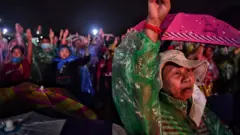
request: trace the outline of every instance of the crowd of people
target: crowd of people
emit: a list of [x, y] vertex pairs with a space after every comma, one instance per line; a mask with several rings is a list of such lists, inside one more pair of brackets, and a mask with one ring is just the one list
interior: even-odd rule
[[[224, 125], [230, 125], [232, 130], [240, 125], [238, 114], [239, 110], [237, 106], [240, 89], [240, 48], [220, 45], [181, 41], [161, 41], [161, 46], [159, 40], [160, 29], [158, 29], [170, 10], [170, 0], [165, 0], [160, 4], [149, 0], [149, 14], [143, 31], [138, 32], [133, 29], [128, 30], [126, 36], [124, 34], [121, 39], [111, 34], [105, 34], [102, 28], [97, 35], [82, 36], [77, 33], [72, 34], [67, 30], [60, 30], [58, 37], [51, 28], [48, 36], [41, 35], [41, 26], [38, 27], [39, 35], [33, 38], [30, 28], [25, 31], [20, 24], [16, 24], [15, 29], [15, 37], [10, 41], [6, 40], [0, 32], [0, 85], [2, 88], [7, 87], [16, 86], [24, 82], [28, 82], [49, 88], [64, 88], [76, 100], [89, 108], [94, 110], [101, 119], [118, 119], [118, 115], [122, 121], [116, 120], [118, 124], [122, 124], [129, 134], [158, 134], [159, 132], [165, 134], [212, 134], [216, 135], [231, 134], [230, 128], [226, 128]], [[118, 113], [114, 110], [116, 105]]]
[[[112, 61], [115, 47], [117, 47], [120, 39], [111, 34], [105, 34], [101, 28], [98, 34], [91, 37], [91, 35], [85, 36], [81, 36], [77, 33], [71, 34], [67, 29], [59, 31], [59, 36], [56, 36], [52, 29], [49, 30], [49, 36], [45, 36], [40, 33], [34, 38], [30, 29], [27, 29], [25, 33], [23, 28], [20, 24], [16, 24], [15, 38], [9, 41], [4, 38], [2, 34], [1, 35], [0, 51], [1, 83], [0, 82], [2, 88], [7, 87], [16, 86], [24, 82], [29, 82], [48, 88], [54, 87], [64, 88], [76, 98], [77, 100], [90, 108], [102, 108], [106, 106], [109, 108], [114, 104], [111, 101], [111, 91]], [[41, 32], [41, 26], [39, 26], [37, 31]], [[106, 116], [109, 114], [103, 114]], [[108, 109], [110, 114], [110, 110]], [[95, 102], [100, 101], [102, 102]]]

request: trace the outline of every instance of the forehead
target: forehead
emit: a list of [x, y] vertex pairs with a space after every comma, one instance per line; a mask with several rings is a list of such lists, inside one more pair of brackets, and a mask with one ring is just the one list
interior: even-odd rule
[[20, 49], [19, 48], [15, 48], [13, 51], [13, 52], [22, 53]]
[[61, 48], [60, 51], [70, 51], [66, 48]]
[[18, 48], [16, 48], [12, 51], [20, 51], [20, 49]]

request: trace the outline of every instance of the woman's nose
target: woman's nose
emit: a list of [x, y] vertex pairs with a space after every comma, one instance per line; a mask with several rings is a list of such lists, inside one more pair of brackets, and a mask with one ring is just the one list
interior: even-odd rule
[[190, 73], [185, 73], [183, 79], [183, 83], [188, 83], [192, 81], [192, 79], [190, 75], [188, 74]]

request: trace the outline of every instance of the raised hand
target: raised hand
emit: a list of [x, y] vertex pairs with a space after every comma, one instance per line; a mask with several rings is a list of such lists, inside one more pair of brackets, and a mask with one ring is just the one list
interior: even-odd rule
[[26, 37], [28, 41], [32, 41], [32, 36], [31, 29], [27, 29], [26, 32]]
[[77, 37], [79, 37], [79, 35], [77, 31], [75, 35]]
[[15, 26], [16, 33], [23, 34], [24, 30], [22, 26], [20, 24], [16, 23]]
[[59, 36], [59, 40], [62, 40], [62, 37], [64, 32], [61, 28]]
[[58, 41], [58, 37], [56, 35], [54, 38], [54, 45], [56, 45]]
[[[171, 6], [170, 0], [159, 0], [159, 2], [156, 1], [158, 0], [148, 0], [148, 17], [146, 21], [147, 24], [154, 26], [157, 28], [159, 28], [162, 22], [163, 22], [170, 10]], [[154, 31], [151, 29], [146, 28], [145, 31], [146, 35], [154, 42], [158, 41], [159, 35], [159, 33]]]
[[88, 35], [88, 39], [90, 42], [91, 38], [91, 35], [89, 33]]
[[55, 34], [51, 28], [49, 31], [49, 37], [52, 41], [54, 38]]
[[69, 30], [67, 29], [66, 29], [63, 34], [63, 38], [66, 39], [67, 38], [69, 34]]
[[37, 31], [40, 35], [42, 32], [42, 26], [40, 25], [38, 25]]
[[61, 44], [66, 45], [67, 45], [67, 38], [69, 34], [69, 33], [68, 29], [66, 29], [63, 34], [63, 35], [62, 39]]
[[104, 37], [104, 32], [102, 28], [99, 30], [99, 34], [103, 39]]
[[114, 45], [117, 45], [119, 40], [119, 39], [120, 38], [116, 37], [115, 36]]
[[31, 29], [27, 29], [26, 32], [26, 36], [28, 43], [28, 52], [27, 50], [28, 54], [27, 52], [27, 58], [30, 64], [32, 63], [32, 53], [33, 47], [32, 40], [32, 36]]
[[159, 0], [159, 2], [156, 1], [158, 0], [148, 0], [148, 14], [147, 23], [149, 23], [156, 26], [160, 26], [162, 22], [163, 22], [165, 18], [168, 14], [170, 10], [171, 6], [171, 4], [170, 0]]

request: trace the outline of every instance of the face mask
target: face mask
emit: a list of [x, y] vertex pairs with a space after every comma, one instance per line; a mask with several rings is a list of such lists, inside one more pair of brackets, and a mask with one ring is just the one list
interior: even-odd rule
[[41, 48], [43, 49], [46, 49], [51, 48], [51, 45], [48, 43], [45, 43], [41, 44]]
[[20, 63], [22, 59], [19, 57], [14, 57], [10, 60], [14, 63]]

